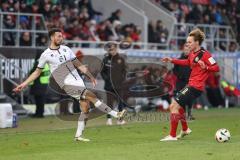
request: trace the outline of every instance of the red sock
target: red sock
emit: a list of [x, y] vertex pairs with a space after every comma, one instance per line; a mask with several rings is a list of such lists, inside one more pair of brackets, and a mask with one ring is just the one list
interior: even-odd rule
[[179, 111], [181, 124], [182, 126], [182, 130], [185, 131], [188, 129], [188, 125], [186, 120], [185, 113], [184, 109], [181, 107], [180, 107]]
[[176, 113], [171, 113], [170, 116], [171, 125], [170, 134], [172, 137], [176, 137], [177, 128], [178, 126], [178, 122], [180, 118], [180, 114]]

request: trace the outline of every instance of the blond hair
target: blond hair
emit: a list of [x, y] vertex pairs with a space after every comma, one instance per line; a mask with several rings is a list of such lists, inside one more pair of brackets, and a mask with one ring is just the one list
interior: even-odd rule
[[197, 28], [193, 30], [189, 33], [190, 34], [187, 36], [192, 36], [194, 39], [194, 41], [199, 41], [199, 45], [201, 45], [205, 38], [205, 33], [198, 28]]

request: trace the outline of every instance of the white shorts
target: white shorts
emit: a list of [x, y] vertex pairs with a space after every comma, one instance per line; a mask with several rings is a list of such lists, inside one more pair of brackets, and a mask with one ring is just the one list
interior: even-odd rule
[[81, 97], [83, 93], [86, 89], [86, 87], [81, 77], [79, 76], [75, 78], [70, 74], [65, 78], [64, 83], [63, 89], [64, 89], [66, 93], [72, 97], [77, 99], [80, 100], [80, 98], [84, 98], [82, 97]]

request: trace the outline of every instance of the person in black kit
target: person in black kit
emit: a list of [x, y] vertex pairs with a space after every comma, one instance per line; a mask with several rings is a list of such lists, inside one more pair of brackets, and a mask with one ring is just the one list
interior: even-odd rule
[[[174, 95], [175, 94], [184, 88], [187, 84], [190, 76], [191, 70], [192, 69], [188, 66], [185, 66], [175, 65], [174, 64], [173, 73], [177, 76], [176, 87], [174, 91]], [[193, 103], [189, 101], [189, 103], [185, 106], [183, 106], [185, 110], [187, 113], [187, 118], [191, 120], [192, 120], [196, 119], [193, 117], [191, 112]], [[188, 56], [189, 50], [185, 44], [184, 47], [183, 52], [179, 58], [180, 59], [188, 59]]]
[[[44, 116], [44, 107], [46, 94], [49, 81], [50, 71], [48, 65], [45, 65], [45, 66], [41, 73], [39, 77], [30, 84], [30, 94], [34, 96], [35, 103], [36, 105], [36, 109], [35, 114], [31, 115], [31, 117], [36, 118], [43, 118]], [[30, 74], [34, 72], [38, 65], [38, 59], [40, 58], [41, 52], [38, 52], [35, 59], [34, 65], [31, 71], [30, 70]]]
[[[118, 103], [118, 110], [121, 112], [126, 105], [123, 101], [123, 92], [122, 87], [124, 80], [125, 82], [126, 74], [126, 65], [124, 57], [119, 54], [118, 51], [118, 46], [117, 42], [109, 42], [106, 46], [105, 44], [105, 49], [107, 52], [104, 57], [102, 61], [102, 66], [101, 75], [105, 83], [104, 88], [107, 91], [112, 93], [113, 95], [117, 97]], [[114, 98], [111, 94], [107, 94], [107, 105], [112, 107], [113, 109], [114, 102]], [[112, 125], [112, 120], [110, 115], [107, 115], [107, 125]], [[121, 125], [127, 123], [123, 120], [119, 120], [118, 119], [117, 124]]]

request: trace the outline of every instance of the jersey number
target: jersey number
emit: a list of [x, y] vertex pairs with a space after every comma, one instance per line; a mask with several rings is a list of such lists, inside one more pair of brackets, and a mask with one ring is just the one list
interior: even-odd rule
[[62, 62], [66, 61], [66, 58], [64, 54], [62, 57], [62, 54], [59, 58], [59, 61]]

